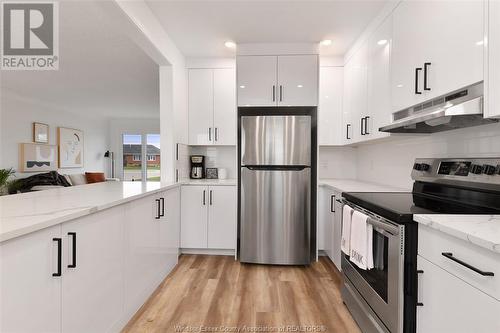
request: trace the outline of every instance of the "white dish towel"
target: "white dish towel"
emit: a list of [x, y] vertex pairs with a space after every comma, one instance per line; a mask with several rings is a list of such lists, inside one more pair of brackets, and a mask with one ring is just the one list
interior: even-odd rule
[[357, 265], [361, 269], [365, 270], [373, 268], [373, 226], [367, 222], [368, 216], [355, 210], [352, 217], [351, 226], [350, 257], [350, 261]]
[[341, 245], [341, 249], [345, 254], [350, 255], [350, 248], [351, 228], [351, 223], [352, 215], [354, 210], [349, 206], [348, 205], [344, 205], [343, 207], [342, 226]]

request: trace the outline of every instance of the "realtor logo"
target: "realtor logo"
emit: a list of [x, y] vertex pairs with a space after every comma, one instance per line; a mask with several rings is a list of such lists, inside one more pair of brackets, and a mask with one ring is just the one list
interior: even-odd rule
[[58, 54], [59, 50], [58, 45], [58, 4], [54, 2], [3, 2], [2, 7], [1, 24], [2, 28], [1, 39], [1, 70], [57, 70], [59, 59]]

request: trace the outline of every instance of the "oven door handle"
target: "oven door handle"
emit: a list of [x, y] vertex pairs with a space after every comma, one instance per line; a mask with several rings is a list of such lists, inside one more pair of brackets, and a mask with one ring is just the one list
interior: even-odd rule
[[367, 222], [376, 228], [381, 229], [383, 234], [386, 233], [390, 234], [385, 236], [395, 236], [399, 235], [399, 228], [380, 221], [373, 218], [369, 216]]

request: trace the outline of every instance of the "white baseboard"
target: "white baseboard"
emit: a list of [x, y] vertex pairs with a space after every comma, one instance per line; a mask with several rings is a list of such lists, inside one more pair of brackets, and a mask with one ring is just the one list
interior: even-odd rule
[[233, 249], [197, 249], [185, 248], [181, 248], [180, 251], [183, 254], [190, 254], [211, 255], [227, 255], [234, 256], [235, 254], [235, 250]]

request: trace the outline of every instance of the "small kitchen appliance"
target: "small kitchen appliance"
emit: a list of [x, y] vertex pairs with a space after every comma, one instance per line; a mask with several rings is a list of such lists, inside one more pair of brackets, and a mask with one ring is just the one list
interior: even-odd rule
[[392, 333], [415, 332], [417, 307], [425, 305], [418, 300], [418, 276], [426, 273], [417, 267], [417, 247], [418, 225], [413, 218], [413, 214], [500, 214], [500, 158], [420, 158], [415, 161], [411, 175], [414, 182], [412, 192], [342, 193], [343, 199], [339, 201], [341, 210], [344, 204], [368, 216], [367, 222], [373, 226], [373, 257], [379, 261], [372, 270], [363, 270], [352, 264], [348, 255], [342, 253], [341, 264], [344, 281], [342, 292], [343, 300], [363, 332], [388, 332]]
[[205, 168], [204, 163], [205, 165], [205, 160], [204, 156], [200, 155], [191, 155], [190, 158], [191, 163], [191, 167], [190, 178], [193, 179], [201, 179], [205, 177]]

